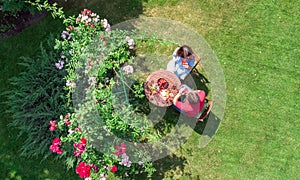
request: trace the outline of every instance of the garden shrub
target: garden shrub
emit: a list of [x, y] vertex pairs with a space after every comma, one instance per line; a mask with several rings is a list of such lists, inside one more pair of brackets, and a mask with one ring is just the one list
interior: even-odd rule
[[[31, 11], [29, 12], [34, 13], [36, 10], [36, 8], [32, 6], [24, 0], [0, 0], [0, 7], [3, 14], [9, 15], [18, 16], [18, 13], [22, 11]], [[34, 0], [28, 0], [26, 1], [32, 2], [36, 1]], [[41, 0], [41, 2], [44, 2], [46, 0]]]
[[49, 142], [53, 139], [54, 135], [47, 132], [49, 127], [49, 118], [55, 118], [61, 114], [65, 114], [67, 110], [66, 105], [65, 91], [63, 89], [65, 82], [63, 79], [66, 75], [66, 71], [59, 71], [54, 65], [58, 57], [58, 55], [53, 48], [54, 42], [54, 38], [51, 36], [46, 46], [40, 46], [40, 51], [36, 57], [22, 57], [22, 62], [19, 64], [24, 67], [24, 71], [19, 75], [11, 79], [11, 83], [13, 87], [8, 93], [8, 99], [7, 103], [10, 108], [6, 111], [12, 114], [13, 121], [10, 125], [18, 127], [21, 135], [26, 135], [26, 139], [21, 149], [22, 151], [22, 155], [30, 156], [45, 155], [49, 154], [48, 151]]

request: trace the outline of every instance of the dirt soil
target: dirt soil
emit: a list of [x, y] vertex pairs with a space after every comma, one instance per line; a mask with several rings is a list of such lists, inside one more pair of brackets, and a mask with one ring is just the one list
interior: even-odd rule
[[35, 12], [35, 14], [32, 14], [28, 11], [18, 12], [18, 16], [0, 16], [1, 17], [0, 22], [1, 26], [6, 27], [10, 27], [8, 28], [4, 32], [0, 32], [0, 40], [7, 38], [16, 34], [22, 31], [27, 27], [37, 22], [42, 19], [45, 15], [47, 13], [43, 12]]

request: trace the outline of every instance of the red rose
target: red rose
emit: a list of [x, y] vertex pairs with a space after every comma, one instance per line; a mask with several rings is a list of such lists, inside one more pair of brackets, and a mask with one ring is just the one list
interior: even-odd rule
[[80, 142], [77, 146], [77, 148], [80, 152], [84, 152], [85, 150], [85, 146], [82, 144]]
[[61, 144], [60, 139], [61, 138], [54, 138], [52, 142], [52, 145], [57, 146]]
[[117, 166], [113, 165], [111, 168], [111, 172], [116, 172], [118, 170]]
[[49, 151], [51, 151], [58, 154], [62, 154], [63, 150], [59, 148], [61, 147], [58, 147], [62, 144], [61, 143], [59, 138], [54, 138], [52, 142], [52, 144], [49, 149], [51, 150]]
[[62, 154], [63, 152], [63, 150], [59, 148], [58, 148], [56, 152], [58, 154]]
[[59, 147], [57, 146], [51, 145], [49, 149], [51, 149], [49, 150], [55, 153], [59, 151]]
[[78, 174], [80, 178], [88, 178], [90, 175], [91, 166], [87, 164], [84, 162], [80, 162], [77, 167], [76, 169], [76, 173]]
[[86, 146], [86, 142], [88, 141], [84, 138], [82, 138], [81, 141], [82, 145]]

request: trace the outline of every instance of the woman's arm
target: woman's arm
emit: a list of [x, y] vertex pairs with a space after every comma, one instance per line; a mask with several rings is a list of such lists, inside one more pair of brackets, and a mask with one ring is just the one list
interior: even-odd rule
[[187, 64], [185, 65], [181, 65], [185, 68], [191, 70], [193, 69], [193, 67]]
[[181, 95], [181, 93], [179, 93], [174, 97], [173, 101], [173, 105], [174, 103], [175, 107]]
[[173, 56], [177, 56], [177, 52], [179, 48], [178, 46], [174, 51], [173, 54]]

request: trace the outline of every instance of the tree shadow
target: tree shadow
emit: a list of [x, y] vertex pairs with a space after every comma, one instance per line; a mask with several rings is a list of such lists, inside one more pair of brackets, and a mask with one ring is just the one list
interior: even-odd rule
[[69, 15], [74, 15], [78, 14], [85, 8], [89, 9], [96, 13], [100, 16], [101, 19], [106, 18], [109, 22], [110, 24], [114, 24], [118, 23], [135, 18], [136, 18], [141, 14], [143, 13], [143, 9], [142, 2], [141, 0], [79, 0], [81, 1], [75, 0], [71, 0], [67, 1], [63, 0], [59, 0], [58, 2], [59, 6], [63, 6], [67, 10], [66, 14]]
[[184, 164], [186, 163], [186, 159], [182, 157], [179, 157], [174, 154], [172, 154], [154, 162], [153, 164], [157, 171], [153, 174], [153, 179], [164, 179], [165, 177], [165, 172], [172, 170], [172, 173], [177, 174], [181, 173], [177, 171], [183, 171], [184, 169]]
[[[187, 161], [185, 158], [176, 156], [175, 154], [171, 154], [153, 162], [153, 166], [154, 166], [156, 170], [153, 174], [151, 178], [147, 178], [147, 177], [146, 173], [139, 174], [132, 177], [129, 179], [134, 179], [138, 180], [143, 179], [147, 179], [160, 180], [165, 178], [166, 177], [171, 178], [179, 174], [183, 174], [182, 173], [184, 170], [184, 166]], [[172, 175], [165, 176], [166, 172], [170, 172]]]

